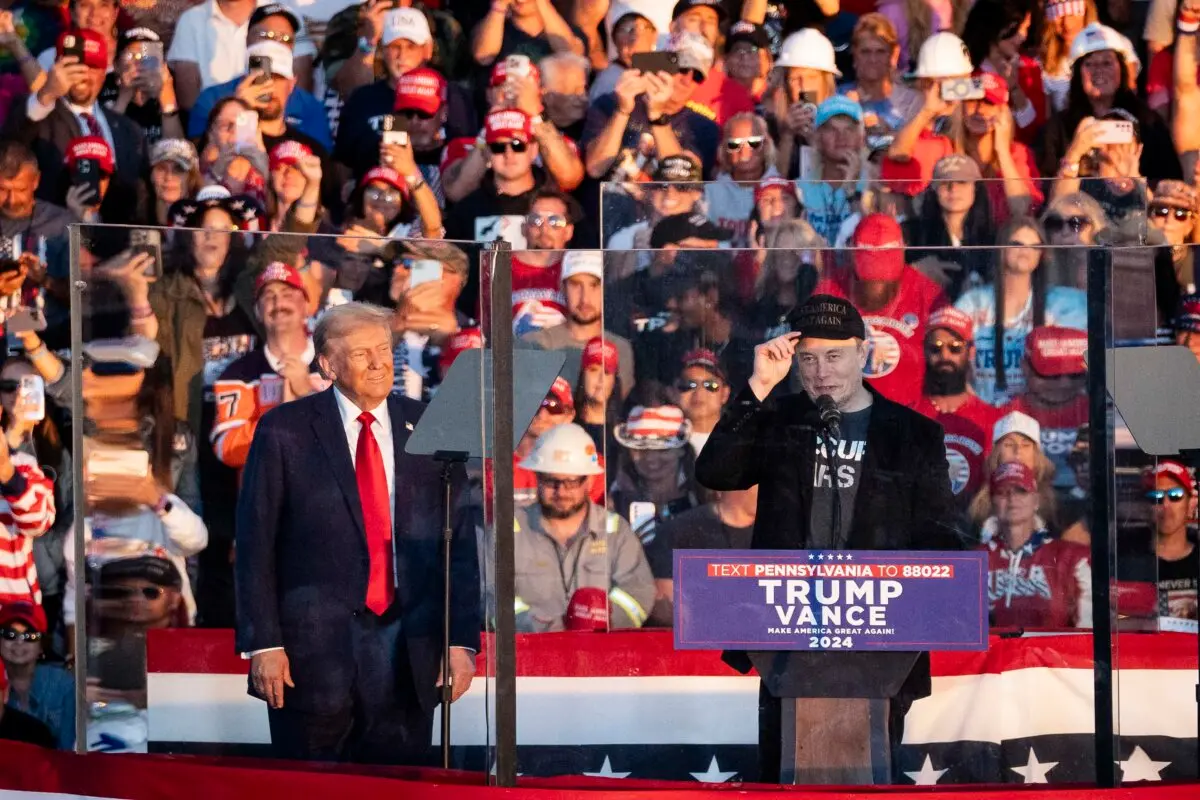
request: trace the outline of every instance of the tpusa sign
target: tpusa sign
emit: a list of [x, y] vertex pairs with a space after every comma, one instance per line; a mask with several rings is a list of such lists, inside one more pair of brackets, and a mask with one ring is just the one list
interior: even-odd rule
[[987, 578], [985, 552], [879, 551], [770, 551], [676, 550], [675, 554], [675, 647], [681, 649], [918, 651], [922, 650], [986, 650], [988, 638]]

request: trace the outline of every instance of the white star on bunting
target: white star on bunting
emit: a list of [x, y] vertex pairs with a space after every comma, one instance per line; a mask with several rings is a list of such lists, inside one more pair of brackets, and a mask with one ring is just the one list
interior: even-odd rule
[[1161, 781], [1160, 772], [1173, 762], [1154, 762], [1141, 746], [1137, 746], [1126, 761], [1116, 761], [1122, 770], [1122, 782], [1147, 781]]
[[609, 756], [606, 755], [602, 766], [599, 772], [584, 772], [584, 776], [593, 777], [618, 778], [624, 778], [630, 775], [630, 772], [613, 772]]
[[932, 765], [931, 757], [927, 754], [920, 771], [912, 772], [904, 772], [908, 777], [914, 781], [915, 785], [922, 786], [932, 786], [937, 784], [939, 780], [949, 769], [935, 770]]
[[1033, 749], [1031, 747], [1027, 764], [1021, 767], [1010, 767], [1011, 770], [1023, 776], [1025, 784], [1039, 783], [1044, 784], [1048, 783], [1047, 774], [1050, 770], [1057, 766], [1059, 762], [1039, 762]]
[[725, 772], [720, 771], [716, 757], [714, 755], [706, 772], [694, 772], [690, 773], [697, 781], [705, 783], [724, 783], [737, 774], [735, 771]]

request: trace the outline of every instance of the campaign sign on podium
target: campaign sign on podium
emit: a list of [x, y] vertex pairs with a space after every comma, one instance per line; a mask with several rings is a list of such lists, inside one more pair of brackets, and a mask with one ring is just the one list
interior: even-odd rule
[[988, 645], [988, 606], [986, 552], [917, 551], [795, 551], [675, 550], [674, 557], [675, 645], [677, 649], [892, 651], [952, 650], [986, 650]]

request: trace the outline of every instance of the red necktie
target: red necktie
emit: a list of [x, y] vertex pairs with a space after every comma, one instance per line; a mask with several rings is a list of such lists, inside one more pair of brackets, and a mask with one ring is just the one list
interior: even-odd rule
[[391, 606], [394, 594], [391, 545], [392, 535], [391, 512], [389, 505], [389, 494], [381, 451], [371, 429], [375, 419], [371, 413], [363, 412], [357, 419], [362, 426], [356, 449], [356, 477], [361, 503], [370, 563], [366, 607], [380, 616]]
[[102, 132], [97, 120], [91, 113], [85, 113], [80, 114], [84, 136], [93, 136], [102, 137]]

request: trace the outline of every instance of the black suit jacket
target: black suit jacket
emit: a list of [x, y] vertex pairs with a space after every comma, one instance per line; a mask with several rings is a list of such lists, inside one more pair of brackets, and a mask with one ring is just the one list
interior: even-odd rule
[[[39, 198], [62, 205], [70, 178], [63, 161], [70, 141], [84, 135], [78, 120], [61, 98], [47, 118], [31, 124], [21, 107], [20, 112], [10, 115], [9, 134], [29, 145], [36, 155], [41, 175], [37, 194]], [[116, 169], [104, 205], [105, 222], [136, 222], [144, 208], [146, 195], [145, 180], [148, 173], [148, 160], [143, 129], [130, 119], [106, 107], [102, 112], [112, 135]], [[107, 213], [111, 208], [117, 215]]]
[[[349, 638], [351, 617], [364, 612], [369, 570], [369, 558], [353, 463], [332, 388], [279, 406], [261, 418], [249, 453], [238, 503], [236, 541], [237, 647], [242, 653], [283, 645], [288, 655], [295, 688], [287, 690], [285, 703], [306, 712], [328, 713], [340, 707], [351, 692], [356, 670]], [[397, 551], [397, 602], [414, 685], [400, 690], [412, 693], [430, 713], [437, 701], [435, 685], [441, 654], [442, 582], [440, 466], [430, 458], [407, 455], [403, 449], [425, 406], [394, 394], [388, 400], [395, 458], [394, 540]], [[477, 553], [473, 526], [463, 518], [453, 538], [451, 644], [479, 650], [481, 615]], [[465, 471], [460, 468], [452, 475], [456, 492], [465, 483]]]
[[[695, 476], [702, 485], [721, 492], [760, 486], [752, 545], [754, 549], [784, 550], [809, 548], [812, 496], [819, 420], [814, 403], [805, 393], [771, 397], [761, 404], [747, 386], [730, 402], [696, 462]], [[957, 529], [941, 425], [872, 391], [873, 399], [860, 484], [856, 495], [847, 549], [878, 550], [959, 550], [965, 542]], [[790, 696], [861, 697], [890, 696], [906, 700], [927, 695], [931, 689], [927, 653], [815, 652], [725, 653], [726, 662], [746, 673], [753, 662], [772, 694]], [[890, 682], [892, 691], [878, 693]]]

